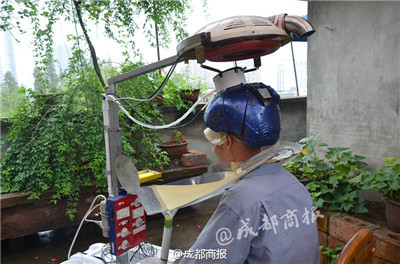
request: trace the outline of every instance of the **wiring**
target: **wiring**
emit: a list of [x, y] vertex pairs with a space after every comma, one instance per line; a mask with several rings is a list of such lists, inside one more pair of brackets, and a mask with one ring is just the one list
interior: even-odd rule
[[182, 115], [182, 117], [171, 123], [166, 125], [157, 126], [151, 125], [146, 124], [132, 117], [122, 104], [115, 99], [117, 99], [115, 95], [111, 94], [105, 94], [104, 97], [108, 100], [112, 101], [119, 106], [119, 107], [128, 117], [130, 119], [134, 122], [144, 127], [150, 128], [153, 129], [164, 129], [172, 127], [177, 124], [179, 123], [187, 117], [195, 108], [200, 102], [202, 100], [212, 94], [216, 92], [216, 90], [212, 90], [200, 98], [197, 102], [193, 104], [191, 108], [188, 109], [186, 113]]
[[[175, 121], [167, 125], [162, 125], [158, 126], [154, 123], [146, 118], [135, 109], [135, 107], [144, 102], [148, 102], [152, 100], [157, 97], [171, 76], [173, 72], [181, 57], [178, 57], [172, 65], [163, 81], [159, 87], [146, 99], [140, 99], [128, 97], [119, 97], [118, 95], [110, 93], [104, 94], [104, 98], [113, 102], [118, 105], [121, 110], [134, 122], [144, 127], [154, 129], [174, 129], [181, 128], [193, 122], [199, 116], [201, 111], [203, 111], [204, 107], [189, 121], [187, 123], [177, 126], [174, 125], [178, 124], [188, 116], [195, 108], [199, 103], [202, 100], [216, 91], [214, 90], [208, 93], [196, 102], [182, 117]], [[130, 107], [144, 122], [142, 122], [134, 118], [124, 107]], [[138, 103], [132, 106], [127, 100], [137, 101]], [[126, 105], [121, 104], [119, 101], [123, 101]]]
[[195, 121], [202, 111], [201, 109], [200, 111], [198, 111], [194, 117], [186, 123], [185, 123], [181, 125], [170, 127], [165, 129], [173, 130], [174, 129], [178, 129], [186, 126], [190, 124]]
[[88, 210], [82, 219], [75, 235], [72, 242], [68, 252], [68, 259], [70, 259], [71, 252], [77, 237], [82, 226], [87, 217], [98, 207], [101, 205], [99, 204], [97, 204], [97, 205], [93, 207], [94, 204], [98, 198], [104, 198], [102, 199], [106, 200], [106, 197], [103, 195], [97, 195], [93, 200]]
[[156, 124], [149, 120], [141, 114], [140, 113], [140, 112], [136, 110], [135, 106], [133, 106], [127, 101], [129, 100], [125, 98], [125, 99], [120, 98], [118, 95], [114, 95], [118, 97], [117, 100], [122, 100], [126, 105], [123, 107], [128, 107], [130, 108], [140, 117], [147, 123], [151, 125], [156, 125]]
[[147, 241], [142, 243], [143, 247], [142, 245], [142, 250], [145, 255], [149, 257], [152, 257], [156, 255], [156, 251], [153, 245]]
[[[140, 99], [128, 97], [119, 97], [118, 95], [110, 93], [104, 96], [108, 99], [112, 96], [111, 100], [119, 106], [130, 119], [142, 126], [149, 128], [160, 127], [142, 115], [135, 107], [144, 102], [150, 101], [157, 97], [157, 96], [161, 91], [172, 74], [174, 70], [180, 59], [180, 56], [174, 63], [168, 72], [162, 83], [157, 90], [146, 99]], [[196, 120], [200, 113], [204, 108], [196, 114], [191, 120], [184, 124], [177, 126], [170, 125], [164, 126], [160, 126], [163, 128], [155, 128], [158, 129], [175, 129], [184, 127]], [[126, 110], [125, 107], [131, 108], [144, 122], [144, 123], [141, 122], [132, 117]], [[138, 104], [132, 105], [127, 101], [129, 100], [136, 101], [140, 102]], [[122, 105], [119, 101], [123, 101], [126, 105]], [[185, 119], [189, 113], [186, 113]], [[206, 98], [204, 97], [198, 101]], [[173, 124], [180, 123], [177, 122]], [[147, 122], [147, 127], [146, 125]]]
[[[157, 252], [157, 251], [152, 244], [146, 241], [147, 242], [142, 242], [142, 243], [138, 245], [135, 251], [131, 257], [129, 261], [130, 263], [136, 256], [136, 259], [142, 260], [149, 257], [153, 257], [156, 256]], [[132, 250], [134, 250], [133, 248]]]
[[160, 86], [146, 99], [140, 99], [127, 97], [123, 97], [115, 100], [126, 100], [126, 99], [135, 101], [140, 102], [134, 106], [136, 106], [144, 102], [147, 102], [152, 100], [157, 97], [171, 76], [176, 66], [181, 58], [182, 57], [178, 57], [169, 70], [166, 76]]
[[[146, 123], [151, 125], [156, 126], [156, 124], [151, 121], [147, 119], [136, 110], [136, 108], [127, 102], [127, 99], [126, 99], [122, 100], [122, 101], [127, 104], [125, 105], [120, 104], [124, 107], [128, 107], [131, 108], [134, 112], [142, 118]], [[186, 123], [176, 126], [165, 128], [169, 130], [178, 129], [184, 127], [190, 124], [196, 120], [200, 114], [205, 108], [206, 107], [202, 107], [202, 109], [196, 113], [194, 117]], [[118, 97], [118, 95], [114, 95], [116, 96]], [[121, 98], [117, 98], [120, 99], [122, 99]], [[206, 106], [208, 104], [207, 102]]]

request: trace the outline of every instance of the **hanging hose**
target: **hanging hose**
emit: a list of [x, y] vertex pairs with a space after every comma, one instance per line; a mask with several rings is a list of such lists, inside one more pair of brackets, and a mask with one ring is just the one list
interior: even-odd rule
[[195, 108], [200, 102], [202, 100], [212, 94], [216, 92], [216, 90], [212, 90], [203, 96], [195, 103], [194, 103], [192, 107], [188, 109], [188, 110], [182, 117], [175, 121], [169, 124], [160, 126], [149, 125], [142, 122], [132, 117], [122, 104], [118, 101], [115, 95], [109, 94], [105, 94], [104, 97], [108, 100], [112, 101], [118, 105], [119, 107], [128, 117], [130, 119], [134, 122], [144, 127], [154, 129], [164, 129], [169, 128], [179, 123], [187, 117]]

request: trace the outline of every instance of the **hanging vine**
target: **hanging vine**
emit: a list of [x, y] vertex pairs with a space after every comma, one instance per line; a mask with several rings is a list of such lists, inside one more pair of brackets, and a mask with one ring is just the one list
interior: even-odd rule
[[[183, 27], [190, 8], [190, 0], [159, 1], [147, 0], [136, 1], [126, 0], [83, 1], [71, 0], [1, 0], [0, 29], [12, 32], [16, 39], [21, 34], [32, 33], [36, 66], [40, 73], [44, 92], [50, 81], [46, 80], [46, 69], [53, 60], [53, 47], [54, 25], [59, 22], [75, 25], [79, 24], [82, 32], [67, 36], [73, 45], [68, 67], [62, 75], [64, 81], [61, 89], [62, 93], [40, 98], [32, 89], [27, 89], [27, 97], [11, 118], [12, 126], [3, 142], [8, 142], [9, 146], [2, 156], [1, 165], [1, 193], [24, 191], [32, 199], [38, 198], [47, 190], [53, 190], [52, 202], [56, 202], [63, 197], [68, 197], [67, 215], [72, 219], [75, 213], [80, 189], [84, 186], [96, 185], [99, 190], [104, 190], [107, 184], [105, 178], [105, 151], [101, 102], [105, 87], [104, 72], [114, 76], [141, 66], [139, 53], [135, 49], [135, 31], [140, 30], [145, 32], [152, 46], [155, 42], [152, 26], [156, 23], [159, 27], [159, 34], [163, 47], [169, 43], [171, 31], [180, 40], [187, 35]], [[137, 164], [146, 168], [159, 168], [167, 163], [167, 159], [156, 146], [161, 141], [157, 132], [130, 123], [121, 116], [121, 125], [124, 129], [122, 136], [124, 152]], [[96, 48], [90, 39], [92, 25], [103, 27], [106, 36], [122, 47], [125, 60], [119, 67], [115, 67], [96, 57]], [[159, 77], [156, 72], [119, 85], [126, 96], [144, 98], [155, 90]], [[145, 118], [160, 121], [160, 114], [152, 102], [141, 104], [140, 113]], [[143, 25], [136, 24], [140, 16], [146, 18]], [[31, 26], [30, 31], [23, 26], [25, 22]]]

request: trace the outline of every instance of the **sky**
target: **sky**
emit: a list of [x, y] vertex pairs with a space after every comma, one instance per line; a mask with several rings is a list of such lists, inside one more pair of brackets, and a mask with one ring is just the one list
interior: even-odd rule
[[[202, 0], [192, 0], [193, 13], [189, 17], [187, 23], [187, 30], [190, 36], [204, 26], [214, 21], [232, 16], [243, 15], [270, 16], [282, 13], [286, 13], [290, 15], [298, 15], [302, 16], [307, 14], [307, 1], [302, 1], [282, 0], [278, 1], [266, 0], [208, 0], [208, 10], [204, 12], [202, 8]], [[32, 75], [34, 64], [30, 32], [28, 34], [17, 36], [21, 41], [20, 43], [15, 43], [14, 48], [18, 79], [18, 83], [29, 87], [33, 87], [33, 77]], [[111, 43], [104, 38], [100, 29], [95, 28], [91, 28], [90, 38], [94, 44], [98, 57], [105, 59], [111, 58], [111, 60], [117, 62], [123, 59], [118, 49], [110, 48]], [[59, 43], [59, 47], [67, 49], [66, 47], [73, 44], [67, 42], [65, 35], [71, 33], [75, 34], [75, 27], [66, 27], [65, 24], [59, 24], [55, 26], [55, 42]], [[144, 61], [150, 63], [157, 61], [157, 56], [156, 49], [150, 47], [145, 41], [141, 42], [138, 41], [138, 47], [144, 55]], [[161, 49], [161, 59], [176, 55], [176, 42], [171, 44], [169, 49]], [[263, 57], [269, 57], [273, 60], [273, 56], [280, 58], [280, 49], [274, 54]], [[305, 56], [303, 53], [296, 56]], [[29, 31], [29, 25], [26, 29]], [[267, 60], [263, 58], [263, 61]]]

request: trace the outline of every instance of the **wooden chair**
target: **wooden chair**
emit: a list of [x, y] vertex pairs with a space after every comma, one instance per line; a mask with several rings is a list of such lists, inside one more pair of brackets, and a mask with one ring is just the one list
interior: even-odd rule
[[373, 234], [371, 230], [367, 229], [362, 229], [353, 236], [347, 243], [339, 255], [336, 264], [375, 264], [375, 246]]

